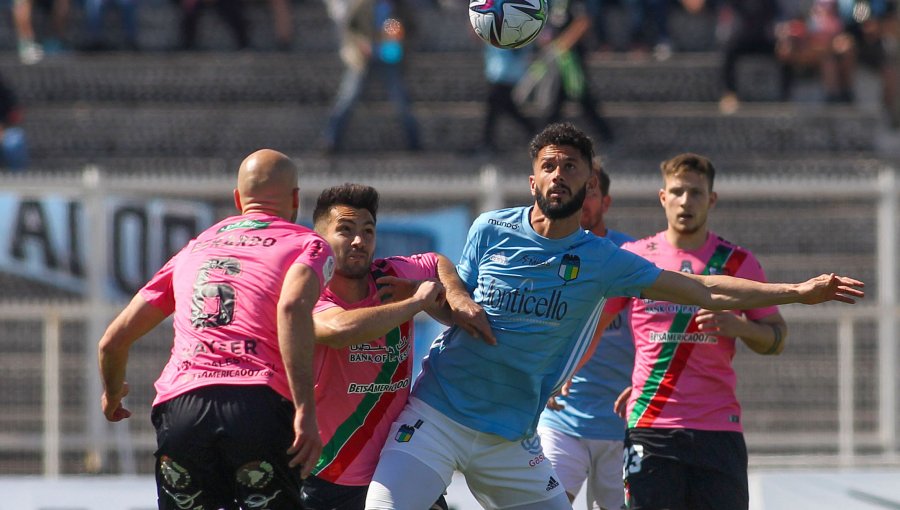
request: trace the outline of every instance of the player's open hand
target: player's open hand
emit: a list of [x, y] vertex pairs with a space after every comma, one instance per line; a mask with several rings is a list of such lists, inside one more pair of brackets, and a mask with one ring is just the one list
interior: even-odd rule
[[855, 279], [836, 275], [833, 273], [820, 275], [798, 285], [801, 296], [798, 302], [811, 305], [831, 301], [837, 301], [851, 304], [855, 303], [857, 298], [862, 298], [866, 295], [863, 290], [864, 283]]
[[287, 453], [291, 458], [289, 462], [290, 467], [301, 466], [301, 478], [305, 479], [311, 472], [317, 463], [323, 448], [322, 441], [318, 429], [315, 412], [304, 412], [303, 408], [298, 408], [295, 412], [294, 422], [295, 438]]
[[447, 296], [451, 309], [453, 322], [472, 336], [481, 340], [490, 345], [496, 345], [497, 342], [489, 323], [484, 309], [466, 294], [457, 296], [452, 299], [450, 295]]
[[122, 400], [129, 392], [128, 382], [124, 382], [121, 391], [116, 395], [112, 395], [106, 392], [103, 393], [101, 398], [102, 410], [107, 420], [111, 422], [117, 422], [130, 417], [132, 413], [122, 405]]

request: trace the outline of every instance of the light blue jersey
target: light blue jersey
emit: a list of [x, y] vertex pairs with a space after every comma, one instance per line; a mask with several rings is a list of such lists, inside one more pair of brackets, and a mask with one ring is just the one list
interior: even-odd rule
[[[634, 347], [629, 320], [628, 310], [623, 310], [603, 333], [600, 343], [591, 359], [573, 377], [568, 397], [560, 397], [556, 399], [566, 407], [562, 411], [544, 410], [540, 419], [540, 426], [548, 427], [572, 436], [595, 440], [624, 440], [626, 422], [614, 413], [613, 403], [624, 388], [630, 386], [634, 357]], [[620, 232], [608, 230], [606, 238], [618, 246], [635, 239]]]
[[458, 268], [459, 274], [487, 315], [498, 343], [492, 346], [472, 337], [458, 327], [451, 327], [434, 341], [412, 394], [461, 424], [481, 432], [496, 434], [510, 440], [520, 440], [534, 435], [539, 416], [549, 396], [570, 378], [579, 360], [587, 350], [607, 297], [622, 296], [634, 297], [656, 280], [661, 270], [645, 259], [620, 249], [610, 241], [581, 230], [561, 239], [549, 239], [536, 234], [530, 223], [531, 207], [520, 207], [484, 213], [473, 223]]

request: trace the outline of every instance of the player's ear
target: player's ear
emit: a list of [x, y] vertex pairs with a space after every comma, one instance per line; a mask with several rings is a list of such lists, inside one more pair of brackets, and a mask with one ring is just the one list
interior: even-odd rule
[[612, 201], [612, 197], [608, 195], [604, 196], [601, 196], [601, 210], [603, 214], [607, 213], [611, 205]]
[[710, 192], [709, 206], [710, 208], [714, 207], [717, 202], [718, 197], [716, 192], [712, 191], [713, 192]]
[[530, 191], [532, 196], [534, 197], [536, 196], [535, 185], [535, 180], [533, 175], [530, 175], [529, 177]]
[[240, 195], [239, 190], [235, 188], [233, 191], [234, 204], [237, 210], [242, 213], [242, 209]]
[[665, 190], [661, 188], [658, 192], [659, 201], [662, 206], [665, 206]]

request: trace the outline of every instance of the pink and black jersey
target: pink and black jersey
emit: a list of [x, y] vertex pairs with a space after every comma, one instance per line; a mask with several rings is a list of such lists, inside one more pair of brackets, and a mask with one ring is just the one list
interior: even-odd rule
[[278, 343], [276, 309], [285, 275], [293, 264], [303, 264], [314, 270], [318, 277], [320, 288], [324, 289], [333, 269], [334, 262], [331, 248], [319, 235], [307, 228], [273, 216], [258, 213], [228, 218], [207, 229], [169, 260], [139, 292], [145, 300], [167, 313], [174, 313], [174, 342], [169, 361], [155, 384], [157, 394], [153, 404], [159, 404], [195, 388], [211, 385], [268, 385], [290, 401], [291, 395]]
[[[736, 377], [732, 365], [735, 349], [735, 338], [700, 333], [694, 318], [700, 307], [632, 297], [630, 307], [636, 354], [632, 380], [633, 389], [628, 407], [628, 427], [686, 428], [715, 431], [742, 431], [740, 405], [736, 397]], [[698, 274], [722, 274], [766, 282], [764, 273], [756, 258], [748, 251], [710, 232], [706, 243], [700, 249], [687, 251], [675, 248], [666, 240], [665, 231], [651, 237], [625, 244], [621, 247], [644, 257], [663, 269]], [[752, 320], [758, 320], [777, 312], [776, 306], [758, 309], [734, 311]], [[611, 301], [606, 311], [614, 311], [629, 300]]]
[[[409, 395], [412, 374], [414, 330], [412, 319], [393, 329], [381, 338], [339, 349], [317, 344], [314, 357], [315, 375], [315, 394], [318, 424], [324, 445], [323, 452], [313, 474], [322, 479], [340, 485], [363, 486], [369, 484], [391, 425], [406, 403]], [[375, 306], [381, 304], [376, 295], [375, 279], [385, 275], [418, 280], [437, 277], [437, 257], [430, 253], [408, 257], [394, 257], [377, 260], [372, 264], [368, 297], [356, 303], [346, 303], [326, 288], [317, 304], [315, 313], [336, 307], [348, 310]]]

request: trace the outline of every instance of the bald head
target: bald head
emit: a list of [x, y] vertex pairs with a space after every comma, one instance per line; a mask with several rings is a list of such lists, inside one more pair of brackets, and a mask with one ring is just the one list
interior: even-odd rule
[[299, 204], [297, 183], [298, 179], [298, 169], [291, 159], [279, 152], [268, 149], [263, 149], [250, 154], [240, 165], [237, 182], [237, 187], [234, 192], [236, 206], [242, 213], [259, 212], [271, 214], [295, 221]]

